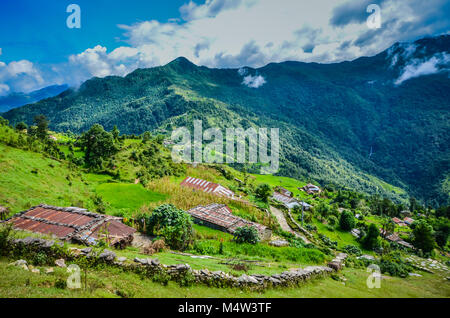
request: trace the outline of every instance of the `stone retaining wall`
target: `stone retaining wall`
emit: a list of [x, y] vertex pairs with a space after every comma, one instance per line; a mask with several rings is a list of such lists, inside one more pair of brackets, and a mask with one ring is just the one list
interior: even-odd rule
[[[244, 274], [238, 277], [229, 274], [222, 271], [216, 271], [212, 272], [206, 269], [198, 270], [192, 269], [189, 264], [166, 265], [160, 263], [158, 259], [142, 258], [137, 257], [133, 260], [122, 257], [117, 258], [115, 253], [106, 249], [101, 253], [97, 255], [92, 246], [82, 249], [73, 248], [69, 249], [70, 257], [75, 259], [80, 257], [95, 258], [100, 262], [137, 272], [144, 273], [150, 277], [157, 273], [164, 273], [168, 274], [171, 280], [178, 281], [184, 277], [191, 276], [195, 282], [211, 286], [223, 286], [243, 288], [266, 288], [276, 286], [290, 286], [295, 285], [313, 278], [325, 276], [335, 271], [340, 270], [347, 255], [342, 252], [326, 266], [310, 266], [303, 268], [293, 269], [269, 276], [265, 275], [255, 274], [250, 275]], [[36, 238], [17, 239], [11, 240], [11, 246], [27, 246], [37, 251], [48, 252], [57, 242]]]

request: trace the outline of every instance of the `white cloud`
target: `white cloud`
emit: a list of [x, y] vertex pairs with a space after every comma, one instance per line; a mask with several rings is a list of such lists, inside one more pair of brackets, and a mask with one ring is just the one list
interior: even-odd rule
[[249, 75], [245, 77], [244, 76], [243, 83], [241, 83], [251, 88], [258, 88], [265, 84], [266, 82], [266, 80], [261, 75], [255, 76]]
[[[369, 14], [364, 9], [367, 0], [356, 6], [352, 0], [343, 1], [339, 0], [305, 1], [291, 0], [276, 1], [270, 0], [207, 0], [202, 4], [191, 1], [179, 8], [183, 21], [175, 18], [164, 22], [153, 20], [140, 22], [130, 25], [118, 25], [124, 32], [122, 40], [128, 44], [108, 52], [107, 48], [100, 44], [81, 53], [72, 55], [66, 63], [45, 66], [40, 73], [45, 75], [45, 84], [64, 83], [76, 85], [93, 76], [102, 77], [113, 75], [123, 76], [136, 69], [163, 65], [180, 56], [184, 56], [198, 65], [223, 68], [260, 67], [272, 62], [280, 62], [290, 60], [296, 61], [329, 63], [355, 59], [361, 56], [374, 55], [389, 47], [395, 42], [408, 40], [449, 29], [450, 20], [446, 19], [445, 0], [431, 0], [425, 4], [418, 0], [403, 1], [391, 0], [380, 0], [382, 23], [382, 28], [377, 30], [369, 30], [365, 22]], [[19, 84], [8, 84], [16, 81], [10, 76], [11, 82], [6, 83], [0, 74], [0, 81], [7, 84], [14, 90], [21, 89]], [[40, 81], [37, 73], [25, 72], [36, 84]], [[23, 63], [12, 68], [26, 67]]]
[[5, 84], [0, 84], [0, 96], [3, 96], [8, 94], [10, 90], [9, 86]]
[[0, 82], [3, 86], [2, 92], [5, 92], [7, 86], [9, 90], [13, 91], [29, 92], [37, 88], [41, 88], [45, 83], [45, 81], [39, 69], [31, 62], [27, 60], [21, 60], [19, 61], [13, 61], [8, 64], [0, 61]]
[[444, 66], [450, 62], [450, 54], [439, 54], [435, 55], [429, 59], [424, 61], [419, 60], [415, 59], [409, 64], [404, 67], [401, 75], [395, 82], [396, 85], [399, 85], [408, 80], [420, 76], [434, 74], [439, 72], [448, 71], [449, 69], [441, 66]]

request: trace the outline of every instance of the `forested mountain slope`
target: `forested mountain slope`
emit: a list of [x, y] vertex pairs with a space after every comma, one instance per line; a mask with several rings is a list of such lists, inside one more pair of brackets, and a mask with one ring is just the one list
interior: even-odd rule
[[448, 76], [450, 35], [418, 40], [413, 43], [400, 43], [375, 56], [334, 64], [323, 64], [294, 62], [274, 63], [258, 69], [212, 69], [197, 66], [182, 57], [164, 66], [137, 70], [125, 77], [94, 78], [85, 82], [78, 90], [68, 90], [56, 97], [9, 111], [2, 115], [13, 123], [24, 121], [30, 124], [35, 114], [45, 114], [51, 121], [50, 129], [77, 132], [85, 131], [95, 123], [99, 123], [109, 130], [115, 125], [124, 133], [139, 134], [148, 130], [170, 131], [177, 126], [192, 126], [193, 119], [202, 119], [204, 126], [232, 127], [239, 126], [246, 128], [252, 126], [280, 128], [281, 146], [281, 163], [279, 174], [326, 183], [333, 183], [369, 193], [379, 193], [402, 201], [409, 196], [402, 189], [430, 204], [449, 202], [448, 184], [450, 160], [450, 117], [450, 80]]

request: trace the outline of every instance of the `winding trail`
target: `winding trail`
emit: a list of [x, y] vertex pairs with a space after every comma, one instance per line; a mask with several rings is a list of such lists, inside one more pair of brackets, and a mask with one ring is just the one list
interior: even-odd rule
[[294, 234], [295, 236], [301, 238], [306, 244], [310, 243], [308, 239], [304, 236], [295, 231], [291, 228], [287, 222], [283, 212], [279, 209], [272, 206], [270, 206], [270, 210], [271, 212], [276, 218], [282, 229], [283, 230], [290, 233]]

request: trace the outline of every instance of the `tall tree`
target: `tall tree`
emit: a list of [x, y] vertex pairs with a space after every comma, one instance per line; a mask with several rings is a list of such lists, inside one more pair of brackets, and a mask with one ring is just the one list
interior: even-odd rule
[[43, 140], [47, 137], [49, 121], [46, 116], [41, 114], [34, 117], [34, 123], [36, 124], [37, 128], [36, 133], [37, 137]]
[[84, 149], [85, 153], [85, 162], [90, 166], [98, 168], [102, 166], [103, 161], [111, 156], [118, 151], [115, 145], [113, 135], [105, 130], [102, 126], [98, 124], [94, 124], [90, 129], [90, 130], [83, 134], [81, 138], [81, 144]]

